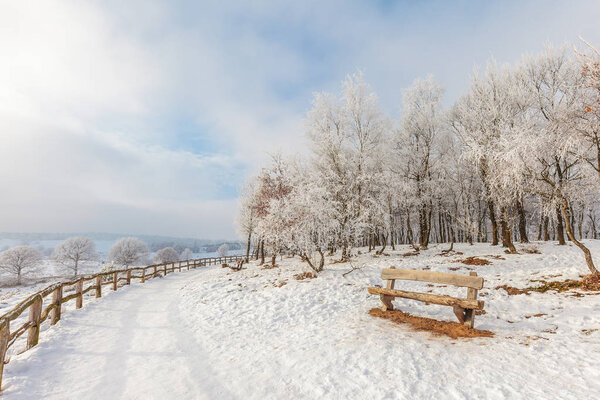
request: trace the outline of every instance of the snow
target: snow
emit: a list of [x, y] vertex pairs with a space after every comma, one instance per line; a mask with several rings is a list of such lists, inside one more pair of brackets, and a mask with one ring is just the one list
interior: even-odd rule
[[[5, 390], [1, 399], [123, 399], [350, 398], [449, 398], [462, 399], [547, 398], [564, 399], [589, 398], [600, 391], [600, 295], [573, 296], [576, 291], [512, 296], [494, 287], [505, 284], [518, 287], [535, 286], [535, 279], [563, 280], [587, 273], [582, 255], [576, 247], [537, 243], [541, 254], [505, 255], [498, 246], [457, 244], [454, 249], [465, 254], [446, 257], [438, 255], [447, 245], [434, 246], [417, 257], [402, 257], [409, 249], [406, 245], [381, 257], [363, 253], [351, 262], [361, 268], [343, 276], [352, 267], [348, 263], [328, 264], [318, 279], [295, 280], [293, 275], [309, 269], [295, 257], [278, 260], [279, 268], [264, 269], [253, 263], [240, 272], [214, 267], [193, 270], [110, 291], [100, 300], [85, 298], [83, 311], [67, 310], [55, 328], [44, 325], [38, 347], [19, 355], [14, 355], [5, 369]], [[381, 283], [380, 269], [391, 266], [468, 274], [470, 267], [486, 280], [481, 294], [487, 313], [476, 317], [475, 328], [493, 330], [495, 338], [453, 339], [419, 331], [368, 315], [368, 309], [381, 306], [378, 297], [367, 295], [366, 287]], [[412, 314], [453, 321], [451, 308], [398, 299], [395, 306]], [[464, 296], [465, 288], [430, 287], [418, 282], [398, 282], [398, 288]], [[467, 267], [456, 260], [475, 255], [489, 259], [492, 265]], [[586, 241], [594, 254], [600, 254], [600, 241]], [[497, 255], [506, 259], [498, 260], [485, 255]]]

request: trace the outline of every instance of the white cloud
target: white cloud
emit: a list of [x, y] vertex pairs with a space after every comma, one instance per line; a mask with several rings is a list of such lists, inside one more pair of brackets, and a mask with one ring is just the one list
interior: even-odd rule
[[[579, 33], [594, 43], [600, 42], [596, 19], [599, 4], [592, 2], [514, 2], [449, 4], [440, 1], [424, 4], [356, 2], [265, 2], [67, 1], [0, 1], [0, 180], [6, 189], [0, 199], [0, 231], [108, 231], [220, 237], [233, 235], [234, 199], [230, 189], [277, 148], [290, 153], [302, 148], [303, 119], [314, 91], [336, 91], [345, 74], [362, 68], [389, 113], [396, 113], [402, 90], [418, 77], [432, 73], [448, 88], [449, 102], [464, 89], [474, 63], [482, 64], [493, 53], [500, 62], [516, 61], [522, 52], [539, 50], [544, 41], [575, 40]], [[205, 143], [187, 148], [181, 144], [181, 134], [173, 120], [190, 118], [199, 125], [186, 143]]]

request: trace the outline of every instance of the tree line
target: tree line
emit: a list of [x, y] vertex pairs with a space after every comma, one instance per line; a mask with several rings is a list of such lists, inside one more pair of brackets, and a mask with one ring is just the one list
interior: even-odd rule
[[591, 274], [598, 274], [589, 250], [581, 239], [597, 239], [599, 234], [598, 192], [600, 185], [600, 53], [590, 46], [586, 53], [548, 46], [539, 54], [527, 55], [513, 65], [499, 65], [491, 58], [484, 69], [473, 72], [468, 90], [449, 108], [443, 108], [444, 88], [431, 77], [417, 80], [403, 92], [400, 119], [394, 120], [384, 113], [361, 72], [347, 76], [338, 94], [317, 93], [305, 121], [305, 132], [309, 148], [308, 156], [284, 157], [278, 154], [257, 174], [249, 179], [243, 187], [237, 221], [239, 231], [247, 240], [246, 256], [271, 257], [272, 264], [281, 252], [297, 253], [317, 272], [323, 269], [325, 254], [339, 253], [346, 260], [361, 246], [380, 253], [399, 244], [411, 244], [417, 249], [427, 249], [430, 243], [485, 242], [505, 247], [507, 252], [516, 253], [515, 242], [527, 243], [531, 240], [557, 241], [562, 246], [568, 240], [581, 249]]
[[[73, 276], [79, 275], [81, 266], [89, 262], [98, 261], [99, 257], [93, 239], [86, 237], [70, 237], [55, 247], [51, 259], [56, 262], [68, 273]], [[34, 247], [23, 245], [8, 249], [0, 253], [0, 269], [14, 276], [17, 280], [17, 284], [21, 285], [23, 276], [41, 270], [43, 260], [41, 253]], [[146, 243], [135, 237], [126, 237], [118, 240], [111, 246], [107, 259], [111, 264], [127, 268], [134, 265], [139, 265], [147, 262], [150, 252]], [[153, 261], [158, 264], [174, 262], [193, 258], [193, 254], [189, 247], [180, 252], [171, 247], [166, 247], [156, 251]], [[229, 248], [225, 247], [219, 251], [226, 255]]]

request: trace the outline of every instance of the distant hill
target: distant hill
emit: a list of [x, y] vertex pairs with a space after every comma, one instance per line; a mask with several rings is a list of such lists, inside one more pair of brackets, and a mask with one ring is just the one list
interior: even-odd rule
[[240, 245], [238, 241], [232, 240], [218, 240], [191, 238], [185, 238], [155, 235], [143, 235], [89, 232], [83, 233], [26, 233], [4, 232], [0, 234], [0, 250], [13, 246], [26, 244], [49, 250], [54, 248], [59, 242], [67, 238], [75, 236], [83, 236], [88, 237], [95, 241], [97, 245], [97, 250], [102, 253], [107, 253], [109, 246], [120, 238], [129, 236], [136, 237], [145, 242], [148, 246], [150, 250], [154, 252], [165, 247], [173, 247], [179, 252], [183, 251], [185, 248], [189, 248], [193, 253], [205, 253], [215, 252], [218, 247], [224, 243], [228, 243], [230, 251], [240, 250]]

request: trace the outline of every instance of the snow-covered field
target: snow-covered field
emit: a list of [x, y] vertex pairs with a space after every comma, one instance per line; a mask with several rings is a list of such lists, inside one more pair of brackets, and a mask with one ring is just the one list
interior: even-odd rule
[[[265, 269], [253, 263], [240, 272], [214, 267], [184, 272], [109, 292], [100, 300], [86, 299], [83, 310], [65, 312], [57, 327], [44, 326], [38, 347], [13, 357], [5, 369], [5, 389], [1, 399], [250, 399], [319, 398], [344, 399], [505, 399], [594, 399], [600, 392], [600, 296], [593, 292], [578, 297], [577, 291], [509, 296], [499, 285], [522, 287], [539, 285], [533, 280], [564, 280], [588, 273], [580, 251], [572, 245], [561, 247], [548, 243], [529, 245], [538, 247], [542, 254], [507, 255], [499, 248], [483, 244], [454, 246], [464, 255], [439, 256], [448, 245], [435, 246], [417, 256], [402, 256], [411, 250], [406, 246], [378, 257], [364, 253], [351, 261], [356, 270], [344, 276], [351, 268], [349, 263], [329, 264], [317, 279], [295, 280], [294, 275], [310, 269], [297, 258], [278, 260], [279, 268]], [[391, 266], [468, 274], [473, 269], [486, 280], [480, 296], [485, 302], [485, 314], [476, 317], [476, 328], [494, 331], [494, 338], [456, 339], [413, 331], [409, 327], [369, 316], [368, 310], [381, 305], [378, 297], [367, 295], [366, 287], [382, 283], [379, 270]], [[413, 314], [451, 321], [455, 319], [451, 308], [396, 298], [396, 307]], [[464, 296], [465, 288], [433, 287], [417, 282], [398, 282], [396, 288]], [[457, 261], [468, 256], [480, 256], [493, 262], [489, 266], [467, 266]], [[600, 254], [600, 241], [587, 241], [595, 255]]]

